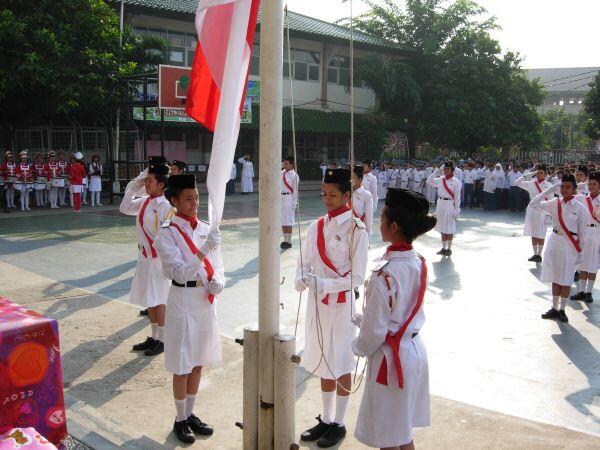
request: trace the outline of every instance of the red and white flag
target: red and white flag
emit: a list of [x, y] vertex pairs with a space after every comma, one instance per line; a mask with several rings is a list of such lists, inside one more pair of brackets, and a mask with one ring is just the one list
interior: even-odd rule
[[214, 133], [207, 181], [209, 218], [211, 229], [219, 229], [224, 203], [226, 182], [229, 180], [238, 136], [250, 61], [259, 6], [259, 0], [200, 0], [195, 20], [198, 37], [198, 42], [192, 68], [190, 84], [187, 91], [186, 114]]

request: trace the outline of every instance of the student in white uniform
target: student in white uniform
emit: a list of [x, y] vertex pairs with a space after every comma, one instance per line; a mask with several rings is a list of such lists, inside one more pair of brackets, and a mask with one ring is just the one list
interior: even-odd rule
[[241, 189], [243, 196], [253, 192], [253, 179], [254, 175], [253, 164], [250, 159], [250, 155], [246, 155], [237, 161], [242, 165], [241, 178]]
[[585, 195], [580, 194], [575, 197], [585, 208], [587, 212], [585, 241], [582, 246], [582, 259], [576, 268], [579, 273], [579, 292], [571, 297], [571, 300], [582, 300], [589, 304], [593, 302], [592, 292], [598, 270], [600, 270], [600, 172], [593, 172], [589, 174], [588, 185], [589, 193]]
[[151, 330], [151, 334], [144, 342], [133, 346], [134, 351], [144, 351], [146, 356], [158, 355], [164, 351], [164, 333], [166, 304], [170, 281], [164, 274], [162, 264], [154, 244], [155, 237], [163, 223], [168, 217], [171, 210], [171, 206], [163, 194], [168, 180], [169, 168], [164, 157], [156, 156], [149, 158], [150, 162], [149, 167], [128, 184], [119, 209], [121, 213], [136, 217], [136, 229], [138, 249], [137, 267], [133, 278], [130, 296], [132, 303], [140, 306], [147, 307]]
[[351, 345], [356, 333], [351, 320], [354, 309], [354, 297], [351, 292], [364, 283], [369, 241], [365, 226], [360, 219], [355, 218], [349, 205], [351, 175], [349, 169], [327, 169], [323, 186], [323, 202], [328, 212], [310, 225], [302, 244], [302, 260], [299, 256], [295, 284], [296, 290], [300, 292], [309, 289], [306, 310], [305, 335], [306, 342], [302, 358], [302, 367], [321, 378], [321, 386], [324, 415], [317, 418], [318, 424], [302, 433], [301, 441], [317, 441], [318, 447], [329, 447], [337, 444], [346, 434], [344, 419], [351, 388], [351, 373], [356, 367]]
[[226, 185], [226, 194], [227, 196], [236, 194], [235, 193], [235, 181], [237, 177], [237, 168], [234, 162], [233, 161], [230, 175], [230, 179], [228, 181]]
[[187, 166], [186, 162], [179, 160], [172, 160], [170, 166], [170, 175], [179, 175], [187, 173]]
[[[430, 185], [426, 183], [427, 178], [433, 173], [435, 169], [431, 163], [428, 163], [424, 171], [425, 192], [424, 194], [429, 202], [431, 204], [435, 204], [437, 195], [436, 189]], [[401, 183], [398, 187], [402, 187]]]
[[372, 172], [372, 161], [369, 159], [365, 159], [362, 164], [364, 168], [363, 183], [363, 188], [370, 192], [373, 199], [373, 211], [375, 212], [377, 209], [378, 198], [377, 185], [377, 179]]
[[353, 186], [352, 208], [354, 212], [355, 217], [359, 218], [365, 225], [369, 239], [372, 234], [373, 216], [373, 205], [372, 196], [370, 192], [366, 190], [362, 184], [364, 174], [364, 170], [363, 166], [355, 166], [353, 172], [352, 178]]
[[583, 165], [579, 165], [575, 174], [575, 175], [578, 186], [577, 189], [577, 194], [585, 195], [589, 194], [588, 185], [587, 183], [588, 179], [588, 168]]
[[389, 182], [388, 174], [384, 164], [380, 163], [379, 169], [376, 173], [377, 181], [377, 186], [378, 200], [385, 199], [387, 187]]
[[428, 362], [426, 348], [419, 334], [424, 324], [423, 300], [427, 287], [427, 267], [424, 259], [413, 250], [412, 243], [419, 236], [429, 231], [435, 226], [436, 218], [428, 214], [429, 202], [421, 194], [399, 189], [389, 189], [381, 217], [381, 231], [382, 241], [391, 243], [368, 280], [363, 314], [355, 314], [353, 321], [360, 329], [359, 336], [351, 343], [355, 355], [368, 358], [366, 380], [355, 431], [355, 437], [366, 446], [387, 449], [414, 449], [413, 428], [430, 426], [430, 403]]
[[92, 157], [92, 161], [88, 167], [88, 173], [90, 176], [89, 188], [91, 200], [91, 206], [103, 206], [100, 202], [102, 186], [101, 178], [103, 174], [103, 167], [100, 161], [100, 158], [98, 154], [94, 154]]
[[298, 202], [298, 197], [299, 177], [295, 170], [294, 160], [294, 156], [289, 156], [283, 159], [283, 165], [281, 183], [281, 217], [283, 240], [280, 245], [280, 249], [288, 249], [292, 247], [292, 228], [295, 223], [295, 215]]
[[503, 192], [505, 180], [505, 174], [503, 170], [502, 171], [502, 166], [498, 163], [495, 167], [494, 173], [495, 177], [495, 209], [498, 210], [503, 209]]
[[213, 428], [199, 419], [194, 413], [194, 407], [203, 368], [219, 365], [222, 361], [222, 352], [215, 301], [225, 286], [224, 270], [220, 248], [221, 237], [219, 232], [211, 231], [208, 224], [197, 220], [199, 196], [194, 175], [184, 174], [170, 177], [167, 195], [177, 213], [164, 223], [155, 241], [166, 277], [172, 280], [168, 296], [165, 335], [165, 363], [167, 371], [173, 374], [173, 388], [176, 416], [173, 430], [179, 440], [185, 443], [194, 443], [195, 435], [212, 436]]
[[[562, 322], [568, 322], [565, 308], [569, 295], [570, 287], [573, 282], [576, 262], [582, 250], [581, 245], [585, 240], [587, 213], [584, 206], [574, 198], [577, 187], [574, 175], [564, 174], [560, 185], [552, 185], [536, 196], [530, 203], [531, 207], [544, 211], [552, 217], [553, 231], [550, 235], [544, 253], [541, 278], [542, 282], [552, 282], [553, 307], [542, 315], [543, 319], [558, 319]], [[560, 188], [561, 197], [553, 198], [553, 194]]]
[[489, 163], [487, 168], [483, 172], [484, 179], [483, 184], [483, 210], [492, 210], [496, 209], [495, 186], [496, 188], [496, 172], [492, 163]]
[[456, 220], [460, 213], [460, 204], [462, 184], [454, 175], [454, 165], [450, 162], [448, 162], [440, 168], [435, 170], [427, 179], [427, 184], [437, 188], [438, 198], [436, 210], [436, 215], [437, 221], [435, 230], [441, 233], [442, 245], [442, 249], [437, 254], [445, 256], [452, 256], [452, 246], [453, 236], [456, 232]]
[[[526, 210], [524, 233], [525, 237], [530, 235], [534, 254], [527, 260], [538, 263], [542, 262], [541, 256], [547, 232], [548, 215], [545, 211], [532, 207], [530, 203]], [[515, 181], [515, 186], [529, 192], [530, 201], [543, 191], [553, 185], [546, 180], [547, 167], [544, 165], [538, 165], [536, 171], [526, 173]], [[550, 200], [551, 196], [545, 200]], [[531, 180], [534, 175], [535, 179]]]
[[66, 183], [68, 183], [68, 163], [65, 158], [65, 154], [63, 150], [59, 150], [57, 153], [58, 160], [58, 164], [60, 171], [60, 176], [65, 180], [65, 185], [58, 187], [58, 196], [59, 206], [66, 206], [66, 194], [68, 187]]

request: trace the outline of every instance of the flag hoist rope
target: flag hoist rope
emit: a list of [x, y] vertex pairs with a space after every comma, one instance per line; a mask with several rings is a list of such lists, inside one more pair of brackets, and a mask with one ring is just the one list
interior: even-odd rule
[[[337, 388], [349, 393], [356, 393], [361, 385], [367, 365], [363, 366], [361, 373], [357, 376], [360, 358], [357, 359], [354, 377], [355, 390], [349, 390], [338, 381], [324, 354], [323, 343], [323, 333], [319, 310], [319, 304], [316, 289], [314, 290], [317, 333], [317, 338], [321, 354], [319, 362], [313, 371], [295, 386], [298, 387], [309, 379], [324, 362], [329, 372], [336, 380]], [[292, 135], [292, 144], [295, 168], [298, 175], [298, 169], [294, 101], [294, 88], [291, 51], [289, 18], [288, 9], [286, 4], [285, 9], [286, 44], [288, 67], [288, 77], [290, 81], [290, 108]], [[350, 100], [350, 131], [349, 150], [350, 172], [352, 177], [354, 165], [354, 67], [353, 28], [352, 0], [350, 0]], [[350, 287], [349, 291], [350, 301], [350, 319], [352, 321], [354, 300], [353, 277], [353, 250], [355, 226], [351, 226], [349, 249], [350, 261], [350, 269], [349, 273]], [[296, 187], [298, 198], [296, 214], [297, 229], [300, 249], [299, 253], [302, 277], [306, 276], [304, 270], [302, 246], [302, 235], [300, 219], [300, 193]], [[296, 337], [303, 294], [299, 293], [299, 298], [294, 335]], [[352, 201], [354, 189], [350, 178], [350, 201]], [[327, 59], [327, 54], [322, 56]]]

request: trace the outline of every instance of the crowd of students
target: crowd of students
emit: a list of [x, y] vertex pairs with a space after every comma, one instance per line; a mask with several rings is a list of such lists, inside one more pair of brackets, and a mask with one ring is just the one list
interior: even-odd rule
[[75, 212], [80, 212], [82, 205], [88, 205], [88, 193], [91, 207], [102, 206], [100, 202], [101, 198], [103, 169], [99, 155], [93, 155], [90, 163], [86, 163], [81, 152], [77, 152], [70, 155], [67, 161], [65, 151], [51, 151], [45, 154], [35, 153], [32, 158], [27, 150], [19, 151], [17, 163], [12, 151], [6, 150], [0, 169], [0, 203], [4, 212], [10, 212], [12, 208], [30, 212], [32, 207], [53, 209], [70, 206], [74, 208]]

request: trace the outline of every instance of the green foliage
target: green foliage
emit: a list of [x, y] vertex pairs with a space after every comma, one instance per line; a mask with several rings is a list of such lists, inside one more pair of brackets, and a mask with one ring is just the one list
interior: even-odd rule
[[547, 149], [588, 149], [593, 147], [592, 139], [587, 134], [587, 128], [591, 119], [589, 115], [583, 111], [578, 115], [566, 113], [563, 109], [553, 109], [542, 115], [543, 127], [543, 133], [542, 148]]
[[482, 19], [486, 11], [471, 0], [455, 0], [450, 3], [442, 0], [406, 0], [404, 9], [392, 0], [366, 0], [372, 10], [357, 18], [354, 24], [357, 29], [416, 49], [419, 55], [409, 62], [413, 70], [397, 69], [407, 65], [403, 62], [383, 61], [378, 64], [371, 62], [370, 71], [357, 70], [381, 100], [380, 106], [383, 111], [401, 122], [407, 118], [416, 127], [417, 139], [430, 142], [436, 147], [471, 153], [482, 147], [535, 147], [541, 140], [541, 120], [535, 108], [542, 104], [544, 95], [541, 84], [529, 81], [521, 67], [521, 58], [511, 51], [503, 55], [499, 43], [491, 37], [490, 31], [499, 28], [494, 17]]
[[24, 125], [50, 119], [58, 115], [75, 113], [101, 116], [117, 106], [125, 93], [120, 86], [122, 77], [145, 71], [152, 65], [165, 60], [168, 47], [163, 40], [156, 38], [141, 38], [133, 35], [131, 29], [125, 28], [121, 47], [118, 17], [113, 9], [102, 0], [4, 0], [3, 9], [0, 13], [0, 116], [5, 126]]
[[590, 85], [590, 90], [587, 94], [584, 102], [585, 106], [585, 110], [589, 116], [586, 122], [585, 127], [586, 134], [592, 139], [596, 140], [600, 139], [600, 73], [599, 71]]

